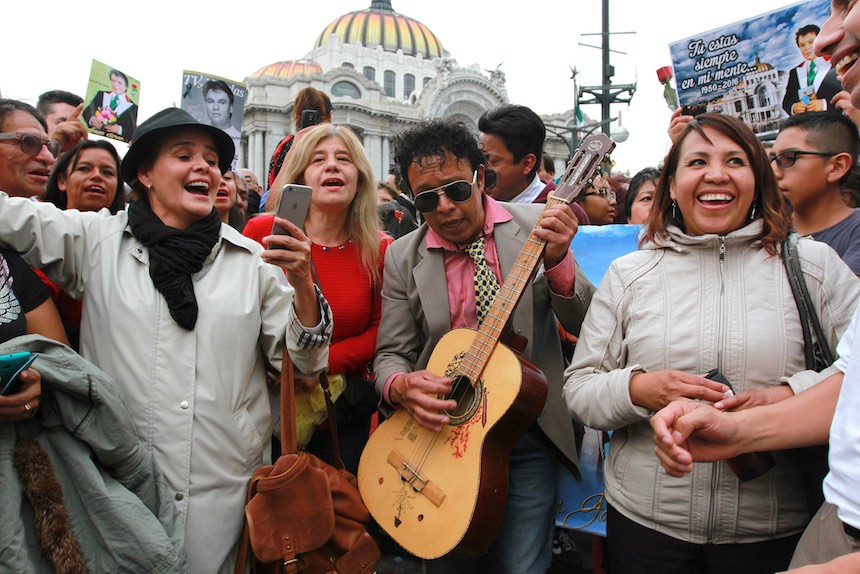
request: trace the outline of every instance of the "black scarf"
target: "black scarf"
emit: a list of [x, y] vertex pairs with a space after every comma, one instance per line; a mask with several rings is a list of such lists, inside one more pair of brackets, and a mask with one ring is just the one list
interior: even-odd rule
[[209, 215], [194, 223], [186, 229], [178, 229], [166, 225], [153, 213], [147, 199], [131, 202], [128, 211], [129, 221], [133, 235], [150, 250], [150, 276], [156, 289], [165, 297], [172, 318], [184, 329], [192, 330], [196, 322], [198, 311], [191, 275], [201, 270], [205, 259], [211, 252], [219, 237], [221, 223], [218, 212], [214, 209]]

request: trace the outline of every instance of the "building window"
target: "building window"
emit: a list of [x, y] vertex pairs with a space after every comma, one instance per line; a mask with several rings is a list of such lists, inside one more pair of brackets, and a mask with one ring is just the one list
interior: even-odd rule
[[346, 62], [345, 62], [341, 64], [341, 67], [346, 69], [353, 70], [355, 69], [355, 67], [352, 63]]
[[341, 96], [350, 97], [354, 99], [360, 99], [361, 95], [360, 91], [357, 86], [356, 86], [350, 82], [344, 81], [339, 81], [332, 86], [331, 93], [334, 96]]
[[386, 96], [391, 97], [395, 97], [395, 72], [387, 69], [384, 73], [384, 92]]
[[363, 74], [365, 78], [371, 81], [375, 81], [375, 70], [374, 68], [369, 66], [365, 66], [363, 69]]
[[403, 86], [404, 84], [403, 95], [404, 99], [408, 99], [409, 97], [415, 89], [415, 76], [411, 74], [405, 74], [403, 78]]

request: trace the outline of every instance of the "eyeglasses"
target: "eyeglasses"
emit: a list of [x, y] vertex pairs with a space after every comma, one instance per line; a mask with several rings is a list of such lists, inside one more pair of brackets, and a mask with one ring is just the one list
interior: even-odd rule
[[585, 197], [592, 196], [600, 196], [608, 202], [615, 201], [616, 199], [616, 193], [609, 187], [604, 187], [596, 189], [596, 191], [586, 193], [579, 197], [582, 201]]
[[0, 140], [17, 140], [22, 152], [28, 155], [35, 157], [40, 153], [42, 146], [46, 146], [54, 158], [58, 156], [60, 148], [60, 144], [54, 140], [43, 138], [37, 135], [29, 133], [12, 132], [0, 133]]
[[472, 194], [472, 190], [477, 178], [477, 169], [473, 174], [473, 179], [471, 183], [467, 181], [463, 180], [454, 181], [444, 185], [422, 192], [415, 196], [414, 201], [416, 208], [422, 212], [427, 213], [434, 211], [437, 207], [439, 202], [439, 196], [444, 193], [451, 201], [458, 203], [464, 202], [470, 198]]
[[798, 157], [803, 155], [827, 157], [831, 157], [837, 155], [836, 153], [811, 151], [793, 150], [788, 150], [776, 155], [770, 154], [770, 161], [775, 163], [780, 169], [784, 169], [794, 165]]

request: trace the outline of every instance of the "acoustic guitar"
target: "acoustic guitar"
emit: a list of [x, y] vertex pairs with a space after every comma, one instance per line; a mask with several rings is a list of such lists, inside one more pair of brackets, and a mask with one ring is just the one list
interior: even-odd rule
[[[501, 526], [507, 495], [509, 457], [512, 447], [535, 422], [543, 408], [547, 394], [547, 382], [537, 366], [499, 342], [513, 310], [535, 274], [545, 250], [545, 242], [531, 233], [479, 330], [455, 329], [443, 336], [433, 350], [426, 369], [453, 379], [451, 397], [458, 405], [450, 414], [450, 423], [438, 433], [419, 426], [404, 409], [399, 409], [375, 430], [364, 449], [358, 469], [359, 490], [370, 513], [384, 531], [409, 553], [424, 559], [434, 559], [452, 552], [476, 556], [486, 551]], [[569, 163], [558, 186], [548, 197], [547, 206], [576, 200], [615, 144], [604, 134], [588, 136]]]

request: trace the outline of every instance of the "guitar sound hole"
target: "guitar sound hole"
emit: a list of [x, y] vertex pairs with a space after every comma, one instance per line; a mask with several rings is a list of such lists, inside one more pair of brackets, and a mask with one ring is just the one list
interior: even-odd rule
[[471, 382], [467, 377], [461, 375], [455, 377], [452, 384], [452, 389], [445, 399], [454, 399], [457, 403], [456, 408], [446, 413], [453, 419], [460, 419], [474, 411], [474, 406], [476, 399], [476, 391]]

